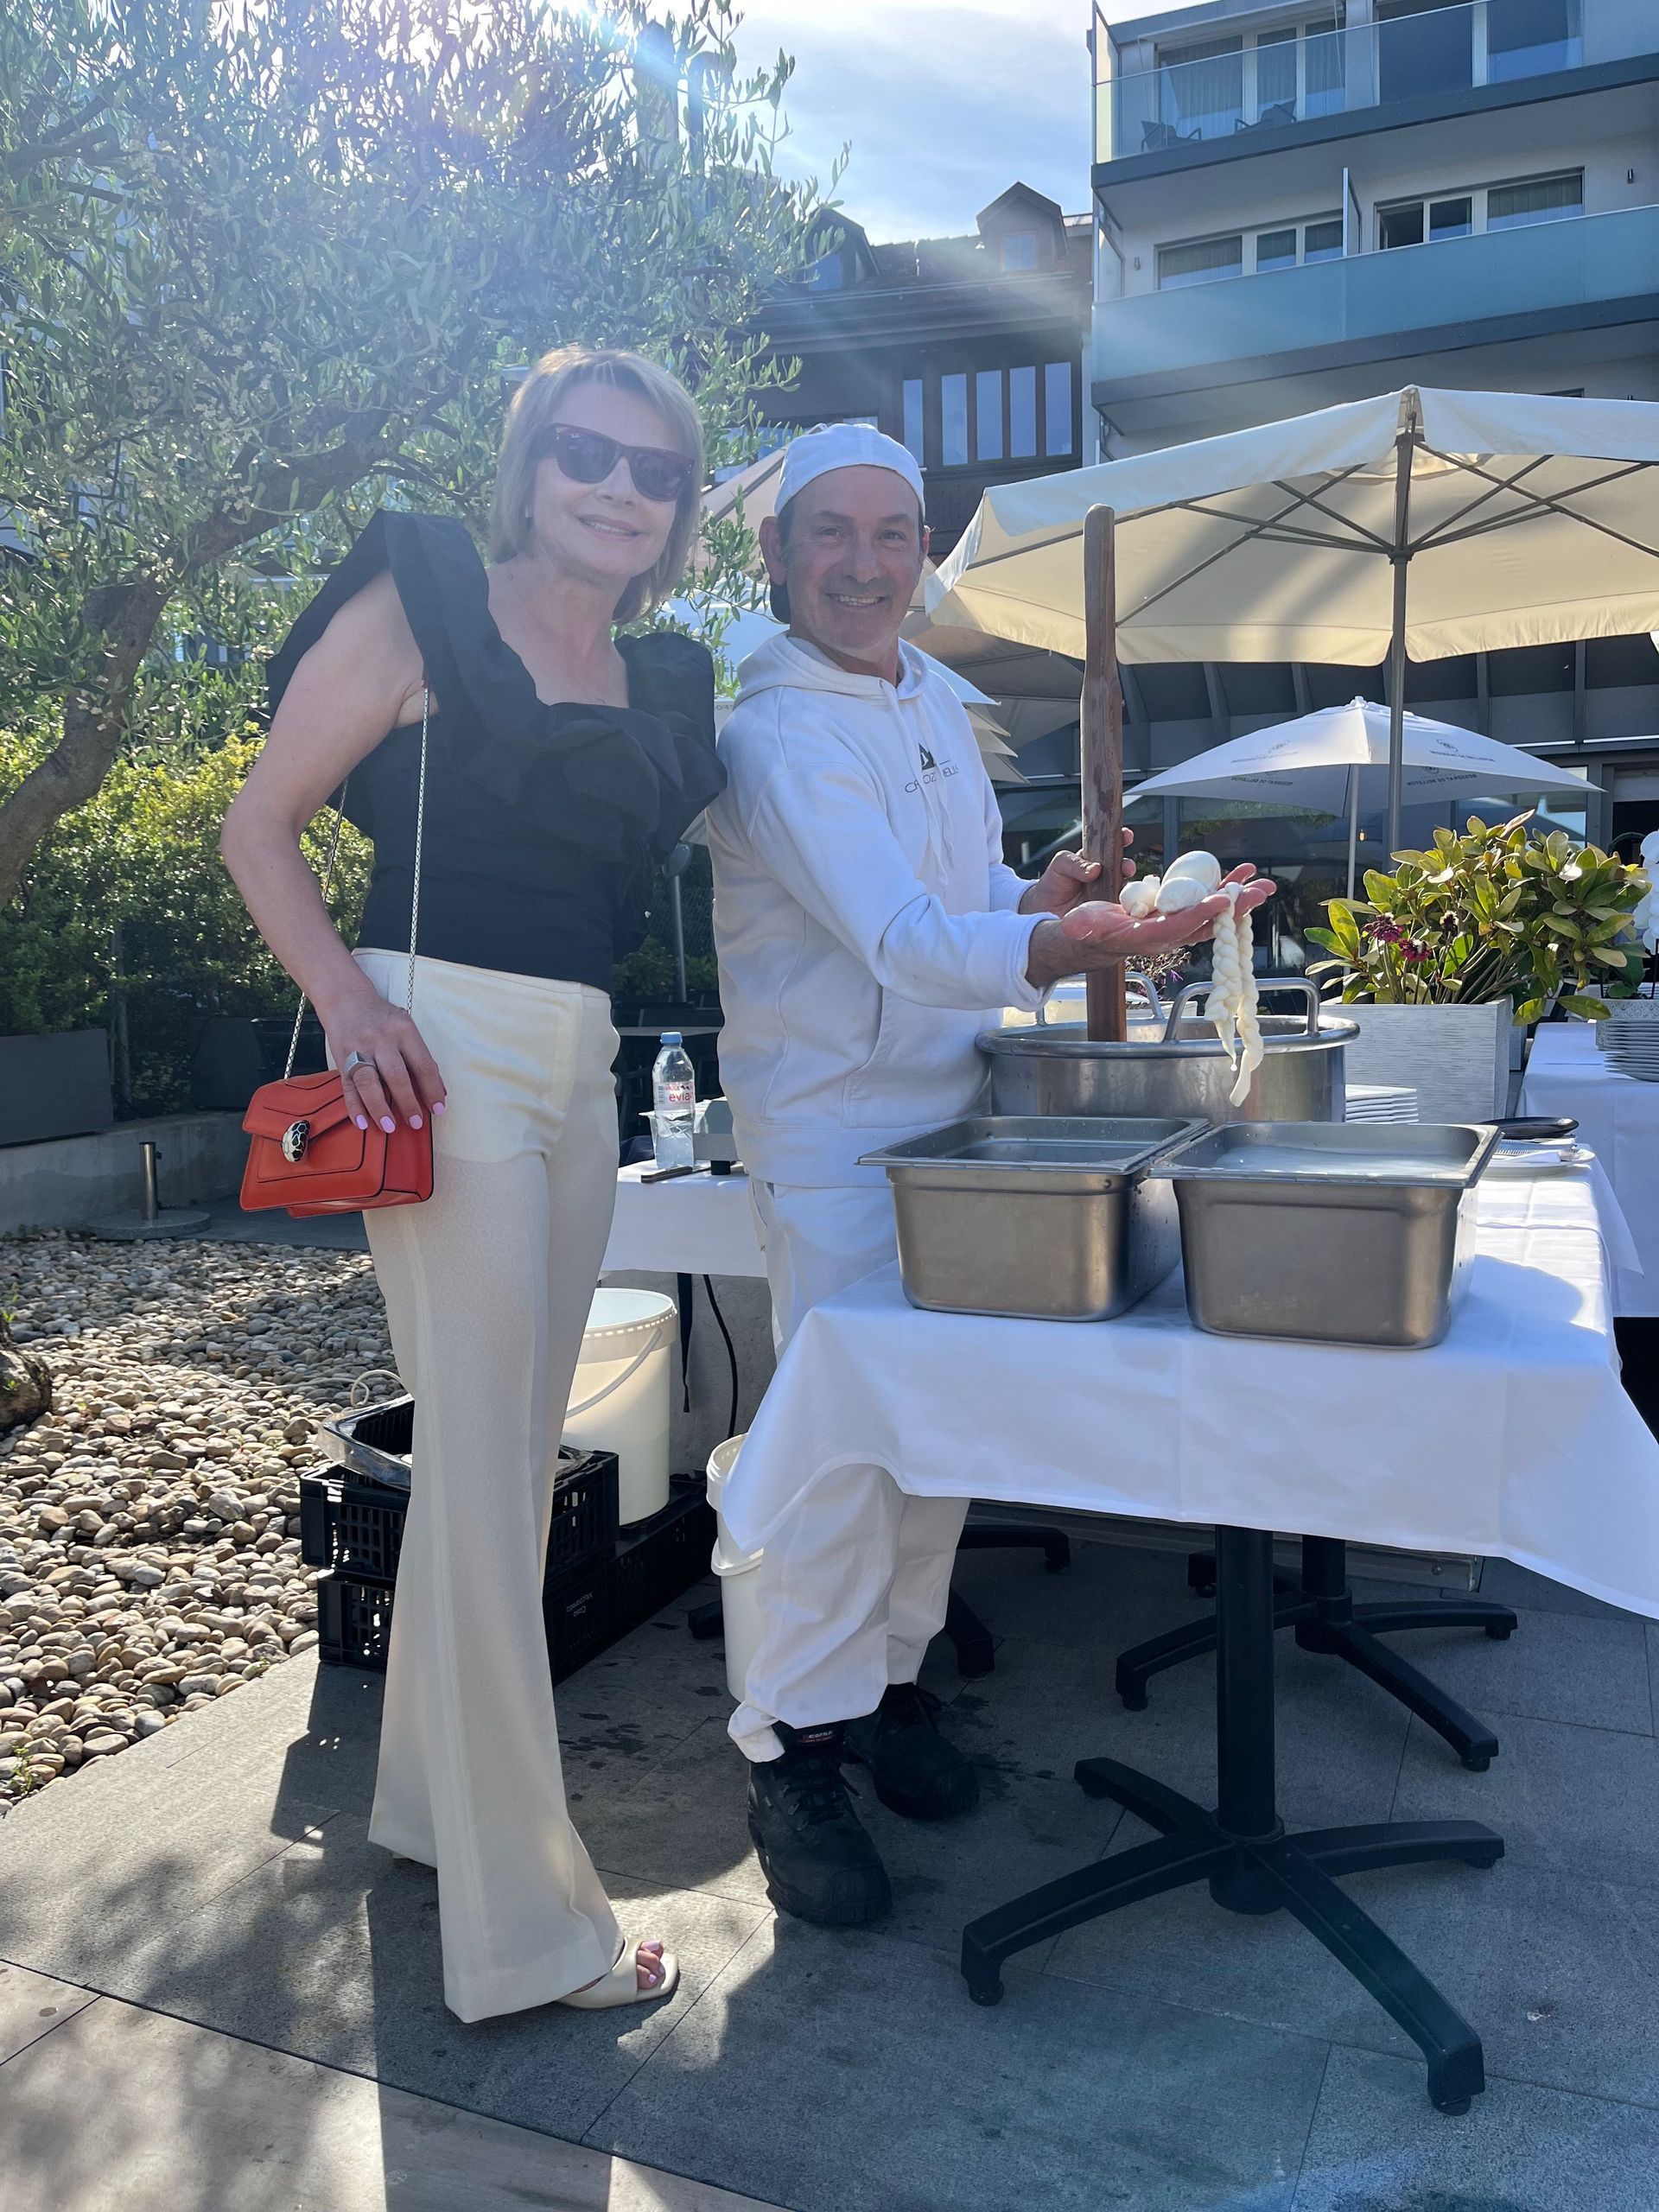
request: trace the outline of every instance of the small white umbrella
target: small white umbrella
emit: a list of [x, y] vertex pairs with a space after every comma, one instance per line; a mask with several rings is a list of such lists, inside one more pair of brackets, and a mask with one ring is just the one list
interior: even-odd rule
[[[1355, 893], [1361, 785], [1376, 783], [1386, 796], [1390, 758], [1390, 715], [1388, 707], [1357, 697], [1346, 704], [1260, 729], [1214, 747], [1138, 785], [1135, 799], [1178, 793], [1332, 814], [1345, 810], [1349, 818], [1348, 896]], [[1402, 715], [1402, 802], [1446, 802], [1569, 791], [1581, 800], [1586, 791], [1585, 779], [1472, 731], [1407, 712]]]

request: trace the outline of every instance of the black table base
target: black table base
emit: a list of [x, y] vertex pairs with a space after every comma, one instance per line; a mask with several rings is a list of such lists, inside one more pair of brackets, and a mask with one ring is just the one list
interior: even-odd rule
[[[1357, 1605], [1348, 1586], [1345, 1545], [1338, 1540], [1303, 1536], [1301, 1580], [1274, 1574], [1274, 1628], [1294, 1628], [1299, 1647], [1347, 1661], [1410, 1710], [1446, 1741], [1470, 1770], [1484, 1771], [1498, 1751], [1498, 1740], [1490, 1727], [1456, 1702], [1419, 1670], [1378, 1640], [1382, 1633], [1430, 1628], [1478, 1627], [1493, 1639], [1506, 1639], [1517, 1627], [1517, 1616], [1507, 1607], [1479, 1599]], [[1116, 1688], [1127, 1708], [1139, 1711], [1147, 1704], [1147, 1684], [1153, 1675], [1216, 1648], [1217, 1625], [1213, 1617], [1143, 1643], [1122, 1653], [1116, 1662]], [[1189, 1564], [1189, 1579], [1197, 1589], [1214, 1584], [1215, 1561], [1210, 1554], [1196, 1554]]]
[[1273, 1673], [1274, 1613], [1271, 1535], [1224, 1528], [1217, 1531], [1217, 1716], [1218, 1802], [1215, 1813], [1116, 1760], [1082, 1759], [1076, 1777], [1089, 1794], [1111, 1798], [1160, 1832], [1157, 1840], [1080, 1868], [982, 1916], [963, 1931], [961, 1969], [976, 2002], [995, 2005], [1003, 1993], [1000, 1967], [1006, 1958], [1090, 1919], [1204, 1879], [1217, 1904], [1251, 1916], [1287, 1910], [1319, 1939], [1416, 2042], [1427, 2057], [1429, 2097], [1440, 2111], [1461, 2113], [1485, 2085], [1479, 2037], [1389, 1938], [1339, 1890], [1334, 1877], [1370, 1869], [1449, 1859], [1486, 1868], [1503, 1856], [1503, 1840], [1482, 1825], [1461, 1821], [1372, 1824], [1288, 1835], [1276, 1812]]

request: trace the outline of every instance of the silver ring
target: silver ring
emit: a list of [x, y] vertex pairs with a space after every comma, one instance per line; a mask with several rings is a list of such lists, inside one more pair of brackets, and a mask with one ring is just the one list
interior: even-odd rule
[[348, 1056], [341, 1070], [342, 1076], [351, 1076], [358, 1067], [372, 1067], [374, 1064], [371, 1057], [355, 1049]]

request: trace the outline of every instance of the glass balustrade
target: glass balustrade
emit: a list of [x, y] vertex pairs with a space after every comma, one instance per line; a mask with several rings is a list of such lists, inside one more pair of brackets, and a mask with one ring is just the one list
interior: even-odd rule
[[1582, 0], [1471, 0], [1452, 6], [1424, 5], [1422, 0], [1377, 0], [1378, 21], [1342, 27], [1335, 9], [1293, 26], [1234, 32], [1184, 43], [1153, 69], [1113, 76], [1105, 20], [1096, 18], [1096, 161], [1172, 150], [1187, 143], [1285, 127], [1310, 119], [1575, 67], [1582, 60]]

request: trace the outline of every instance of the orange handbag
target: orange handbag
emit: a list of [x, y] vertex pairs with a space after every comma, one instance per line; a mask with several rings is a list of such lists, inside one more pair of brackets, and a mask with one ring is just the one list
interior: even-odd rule
[[[360, 1130], [345, 1096], [340, 1072], [332, 1070], [296, 1077], [292, 1072], [306, 1001], [302, 995], [282, 1079], [260, 1086], [251, 1099], [242, 1126], [251, 1140], [239, 1198], [244, 1210], [284, 1208], [294, 1218], [420, 1203], [432, 1195], [434, 1175], [430, 1121], [416, 1130], [400, 1123], [390, 1135], [375, 1122]], [[423, 842], [430, 688], [423, 701], [416, 810], [406, 1011], [412, 1013]], [[322, 887], [325, 906], [330, 895], [340, 837], [345, 789], [342, 785]]]

